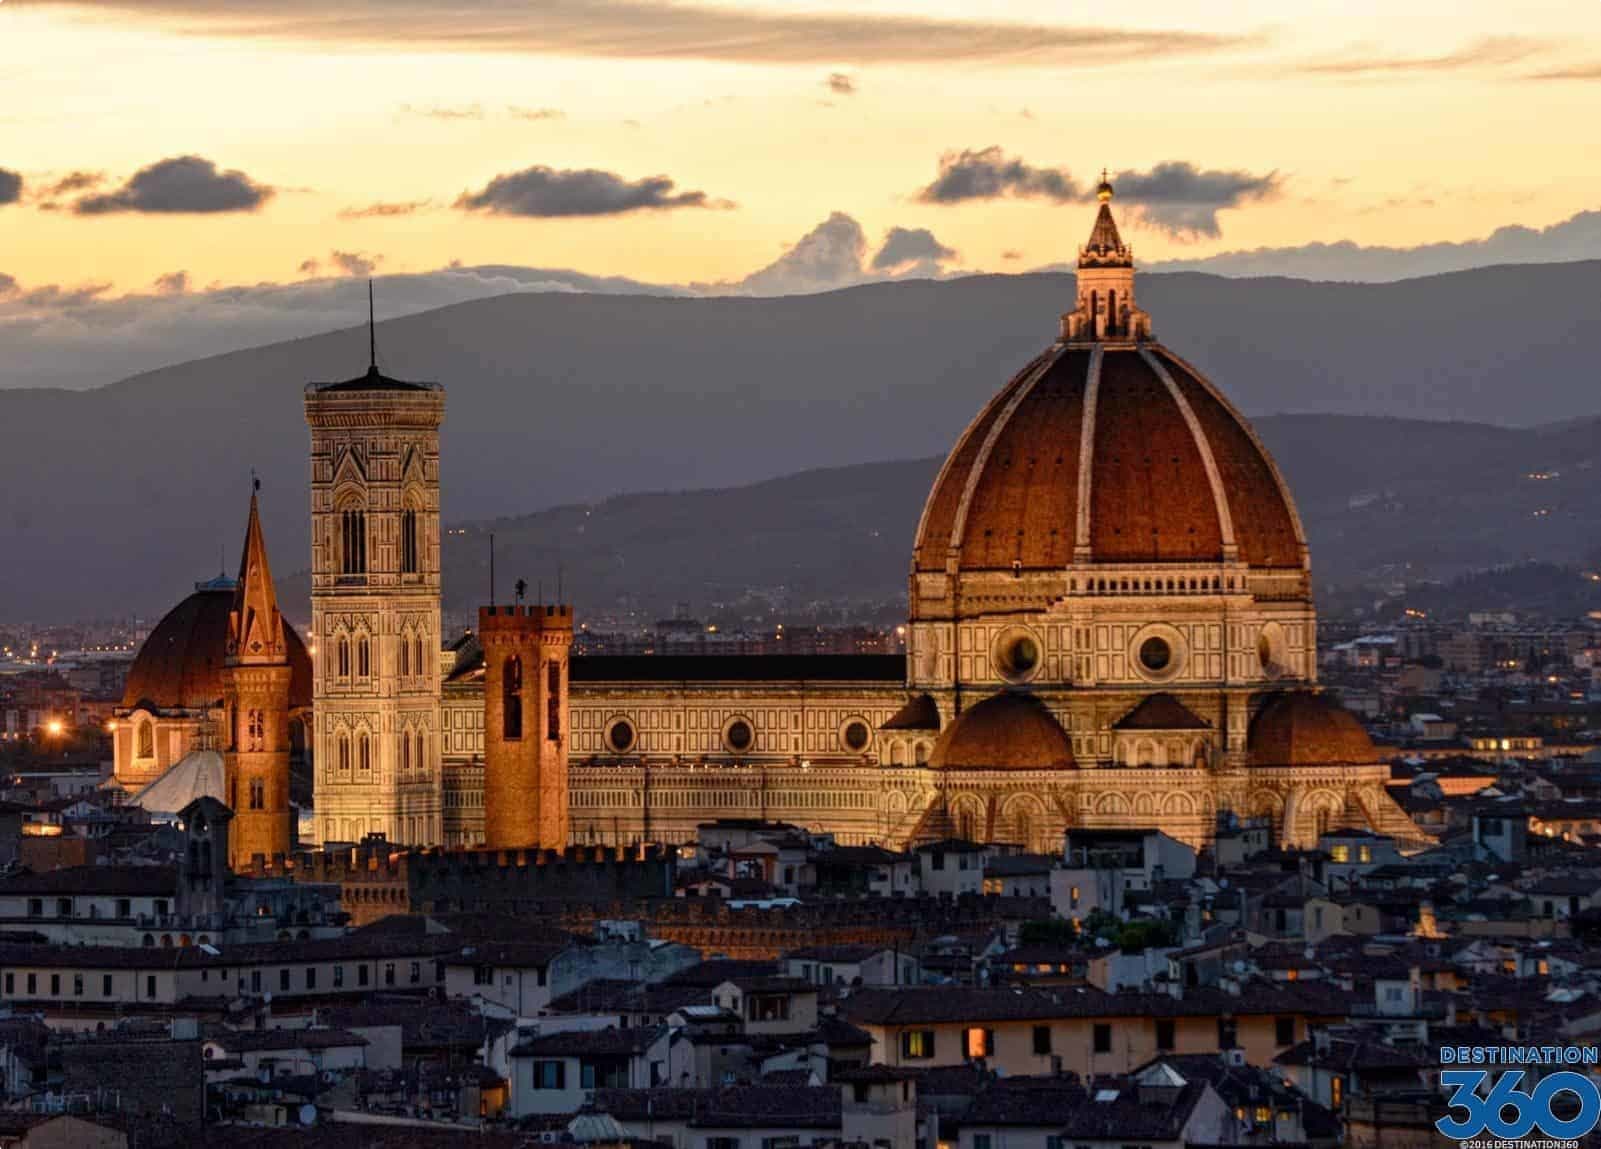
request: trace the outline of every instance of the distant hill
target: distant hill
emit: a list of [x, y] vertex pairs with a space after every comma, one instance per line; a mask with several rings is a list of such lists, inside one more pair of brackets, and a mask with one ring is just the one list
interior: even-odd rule
[[[629, 495], [471, 525], [445, 539], [447, 605], [470, 612], [487, 592], [487, 533], [494, 531], [502, 595], [519, 574], [552, 594], [559, 569], [568, 596], [588, 613], [629, 600], [646, 612], [662, 612], [685, 600], [699, 611], [738, 601], [748, 588], [786, 587], [792, 601], [853, 602], [859, 609], [880, 603], [893, 614], [904, 595], [912, 535], [940, 458], [816, 470], [733, 489]], [[1537, 430], [1373, 418], [1301, 415], [1263, 417], [1255, 425], [1285, 470], [1312, 540], [1315, 577], [1323, 589], [1395, 576], [1446, 578], [1537, 557], [1576, 564], [1589, 557], [1601, 535], [1601, 419]]]
[[[380, 354], [391, 375], [443, 381], [450, 390], [443, 462], [445, 519], [458, 523], [600, 500], [625, 491], [743, 488], [659, 505], [711, 508], [719, 527], [698, 547], [648, 532], [631, 538], [615, 561], [660, 580], [664, 569], [636, 545], [648, 537], [702, 558], [702, 581], [740, 564], [785, 562], [761, 537], [805, 525], [784, 484], [747, 488], [756, 481], [812, 469], [942, 454], [983, 401], [1055, 334], [1057, 316], [1073, 298], [1070, 275], [1032, 275], [880, 284], [814, 296], [756, 299], [524, 294], [475, 301], [380, 324]], [[1165, 342], [1204, 368], [1246, 412], [1319, 412], [1324, 419], [1262, 424], [1320, 538], [1319, 571], [1332, 574], [1382, 560], [1471, 566], [1501, 552], [1573, 544], [1555, 525], [1515, 521], [1525, 489], [1509, 476], [1550, 456], [1586, 463], [1598, 429], [1590, 421], [1542, 432], [1349, 424], [1328, 415], [1406, 415], [1524, 425], [1594, 413], [1601, 348], [1601, 262], [1483, 269], [1380, 286], [1226, 279], [1190, 273], [1142, 277], [1140, 294]], [[165, 368], [92, 391], [0, 390], [0, 619], [157, 612], [236, 553], [251, 466], [262, 475], [265, 526], [279, 572], [293, 572], [308, 553], [303, 383], [357, 374], [364, 365], [365, 335], [345, 330]], [[857, 534], [873, 522], [898, 594], [923, 483], [890, 468], [836, 481], [885, 487], [857, 493]], [[863, 548], [830, 551], [846, 580], [873, 569]], [[1331, 509], [1357, 494], [1393, 487], [1400, 496], [1349, 514]], [[845, 500], [821, 496], [807, 513], [835, 523]], [[1454, 478], [1428, 495], [1431, 474]], [[826, 474], [792, 480], [827, 485]]]

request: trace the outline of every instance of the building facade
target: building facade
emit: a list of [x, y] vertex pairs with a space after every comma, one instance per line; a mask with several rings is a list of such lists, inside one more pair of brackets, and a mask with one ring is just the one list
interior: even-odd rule
[[304, 411], [311, 431], [312, 608], [316, 823], [323, 841], [355, 841], [376, 832], [397, 843], [425, 845], [441, 840], [440, 674], [439, 431], [444, 416], [444, 392], [437, 384], [406, 383], [381, 375], [374, 361], [365, 375], [342, 383], [307, 385]]

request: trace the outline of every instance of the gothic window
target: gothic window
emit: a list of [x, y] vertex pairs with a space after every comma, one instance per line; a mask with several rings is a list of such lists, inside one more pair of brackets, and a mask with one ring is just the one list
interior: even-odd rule
[[136, 731], [137, 757], [142, 758], [154, 758], [154, 733], [153, 724], [147, 720], [139, 723]]
[[522, 735], [522, 711], [521, 707], [522, 673], [521, 658], [512, 655], [505, 660], [502, 677], [503, 701], [503, 738], [509, 740], [521, 739]]
[[552, 661], [548, 664], [547, 675], [547, 739], [551, 741], [559, 741], [561, 736], [560, 721], [561, 668], [558, 662]]
[[359, 735], [357, 747], [358, 751], [358, 766], [361, 771], [371, 771], [371, 738], [364, 732]]
[[401, 521], [401, 572], [408, 574], [418, 573], [417, 512], [412, 509], [407, 509], [402, 512]]
[[424, 660], [422, 635], [418, 634], [413, 641], [413, 657], [414, 673], [421, 676], [426, 674], [426, 664]]
[[357, 677], [364, 679], [370, 677], [370, 641], [366, 635], [362, 635], [357, 638], [356, 649], [356, 669]]
[[258, 751], [264, 749], [264, 738], [265, 724], [263, 711], [259, 709], [252, 709], [247, 712], [247, 750]]
[[414, 761], [417, 769], [422, 770], [425, 765], [425, 734], [420, 730], [415, 733], [415, 748]]
[[341, 771], [348, 772], [351, 765], [351, 747], [348, 735], [340, 733], [337, 738], [337, 756], [338, 766]]
[[255, 778], [250, 780], [249, 787], [249, 810], [263, 810], [265, 806], [264, 783], [263, 779]]
[[403, 773], [410, 771], [412, 764], [412, 741], [410, 733], [406, 731], [402, 731], [399, 736], [399, 749], [400, 769]]
[[366, 511], [359, 509], [349, 509], [341, 512], [340, 532], [341, 540], [341, 560], [340, 573], [348, 575], [365, 574], [367, 569]]
[[398, 643], [398, 672], [401, 677], [410, 676], [410, 656], [411, 644], [403, 634]]
[[339, 678], [348, 678], [350, 674], [350, 648], [348, 639], [342, 635], [337, 639], [336, 648], [336, 673]]

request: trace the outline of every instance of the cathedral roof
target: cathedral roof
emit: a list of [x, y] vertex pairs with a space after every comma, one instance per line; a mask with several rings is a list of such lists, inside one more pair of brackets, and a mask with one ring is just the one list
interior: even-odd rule
[[1322, 694], [1306, 690], [1284, 692], [1270, 697], [1250, 724], [1247, 746], [1250, 764], [1254, 766], [1287, 766], [1373, 763], [1378, 760], [1378, 753], [1366, 732], [1354, 716]]
[[409, 382], [391, 378], [382, 374], [374, 362], [362, 376], [340, 382], [311, 384], [307, 389], [316, 393], [336, 393], [369, 391], [392, 392], [424, 392], [442, 390], [438, 383]]
[[1209, 729], [1211, 724], [1193, 712], [1171, 693], [1161, 692], [1146, 697], [1134, 708], [1113, 724], [1115, 730], [1176, 730]]
[[935, 769], [991, 769], [1050, 770], [1073, 769], [1076, 765], [1070, 738], [1046, 707], [1035, 697], [1015, 692], [1004, 692], [988, 697], [962, 713], [938, 736], [927, 765]]
[[225, 792], [225, 767], [222, 755], [213, 749], [196, 749], [186, 755], [162, 774], [127, 799], [127, 805], [137, 805], [153, 816], [176, 817], [198, 798], [207, 797], [223, 803]]
[[[231, 580], [210, 580], [171, 609], [149, 634], [130, 668], [122, 702], [123, 708], [201, 709], [219, 704], [223, 694], [222, 672], [227, 653], [230, 618], [237, 589]], [[312, 698], [312, 661], [298, 633], [285, 621], [283, 637], [292, 669], [289, 703], [292, 709], [310, 706]]]
[[940, 725], [940, 717], [937, 705], [929, 694], [922, 693], [909, 700], [889, 719], [880, 726], [881, 730], [937, 730]]

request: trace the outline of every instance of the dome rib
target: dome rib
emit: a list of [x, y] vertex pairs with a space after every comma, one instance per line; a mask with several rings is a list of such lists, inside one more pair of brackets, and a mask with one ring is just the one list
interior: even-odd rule
[[1205, 434], [1196, 415], [1167, 369], [1149, 348], [1141, 347], [1139, 353], [1163, 383], [1190, 431], [1208, 479], [1218, 519], [1223, 558], [1226, 562], [1237, 558], [1237, 546], [1229, 503], [1209, 440]]
[[1082, 410], [1079, 449], [1079, 474], [1077, 488], [1077, 511], [1075, 524], [1074, 562], [1080, 564], [1090, 561], [1092, 550], [1092, 535], [1091, 530], [1095, 432], [1104, 349], [1097, 344], [1093, 350], [1086, 374], [1085, 393]]

